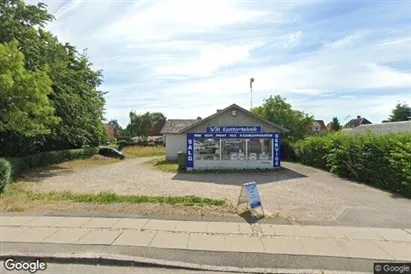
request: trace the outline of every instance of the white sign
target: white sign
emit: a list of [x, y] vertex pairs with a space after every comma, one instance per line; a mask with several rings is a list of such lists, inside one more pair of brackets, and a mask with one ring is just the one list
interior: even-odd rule
[[255, 182], [252, 182], [244, 184], [244, 187], [246, 191], [248, 201], [251, 209], [252, 209], [263, 206], [262, 205], [261, 200], [259, 194], [256, 183]]

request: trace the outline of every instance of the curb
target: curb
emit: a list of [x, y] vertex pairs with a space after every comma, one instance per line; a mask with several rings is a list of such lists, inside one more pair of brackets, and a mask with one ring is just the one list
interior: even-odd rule
[[11, 254], [0, 253], [0, 260], [4, 261], [9, 258], [22, 261], [32, 261], [40, 258], [50, 263], [62, 263], [93, 265], [116, 266], [126, 266], [145, 267], [162, 268], [204, 271], [229, 272], [234, 273], [250, 273], [289, 274], [301, 274], [305, 273], [318, 274], [344, 274], [348, 273], [357, 274], [364, 274], [367, 272], [356, 272], [338, 271], [314, 269], [283, 269], [261, 268], [245, 268], [229, 266], [219, 266], [195, 264], [176, 261], [163, 260], [123, 255], [108, 255], [110, 254], [99, 255], [91, 253], [79, 254], [60, 253], [56, 254], [43, 253], [29, 254], [19, 252]]

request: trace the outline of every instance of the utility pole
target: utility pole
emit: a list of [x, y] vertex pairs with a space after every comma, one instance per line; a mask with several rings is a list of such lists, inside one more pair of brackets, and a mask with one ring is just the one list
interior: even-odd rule
[[250, 78], [250, 112], [252, 109], [252, 83], [254, 82], [254, 78]]

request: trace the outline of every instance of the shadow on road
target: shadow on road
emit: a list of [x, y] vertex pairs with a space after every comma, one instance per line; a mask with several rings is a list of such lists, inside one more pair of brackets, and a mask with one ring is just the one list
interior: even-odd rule
[[207, 172], [179, 173], [174, 176], [171, 180], [182, 181], [199, 182], [203, 183], [204, 182], [217, 184], [232, 185], [242, 186], [245, 183], [251, 182], [255, 182], [258, 184], [263, 184], [272, 183], [294, 179], [308, 177], [304, 175], [287, 168], [282, 168], [281, 170], [270, 172], [260, 172], [256, 171], [242, 172], [237, 172], [223, 173], [213, 172], [215, 173]]
[[71, 169], [61, 167], [57, 166], [48, 166], [50, 167], [38, 168], [35, 169], [25, 173], [20, 177], [20, 181], [25, 182], [40, 182], [48, 178], [65, 174], [69, 174], [73, 172], [73, 170]]

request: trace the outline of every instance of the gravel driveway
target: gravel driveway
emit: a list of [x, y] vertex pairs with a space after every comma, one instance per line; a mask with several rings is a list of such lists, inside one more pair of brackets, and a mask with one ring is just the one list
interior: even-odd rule
[[407, 220], [411, 224], [410, 216], [411, 204], [409, 199], [394, 197], [393, 194], [338, 178], [326, 172], [297, 164], [291, 163], [283, 163], [285, 169], [273, 174], [262, 173], [258, 174], [247, 174], [243, 173], [231, 174], [179, 174], [167, 173], [154, 170], [144, 163], [149, 158], [138, 158], [110, 165], [70, 172], [63, 170], [57, 170], [50, 174], [39, 174], [39, 180], [31, 187], [35, 191], [59, 191], [68, 190], [76, 192], [93, 193], [104, 191], [115, 192], [119, 194], [164, 195], [182, 196], [187, 195], [193, 195], [211, 198], [227, 198], [236, 204], [242, 183], [257, 181], [265, 212], [273, 214], [278, 213], [285, 217], [300, 220], [311, 220], [316, 221], [335, 220], [348, 210], [368, 210], [376, 212], [385, 212], [387, 216], [395, 216]]

